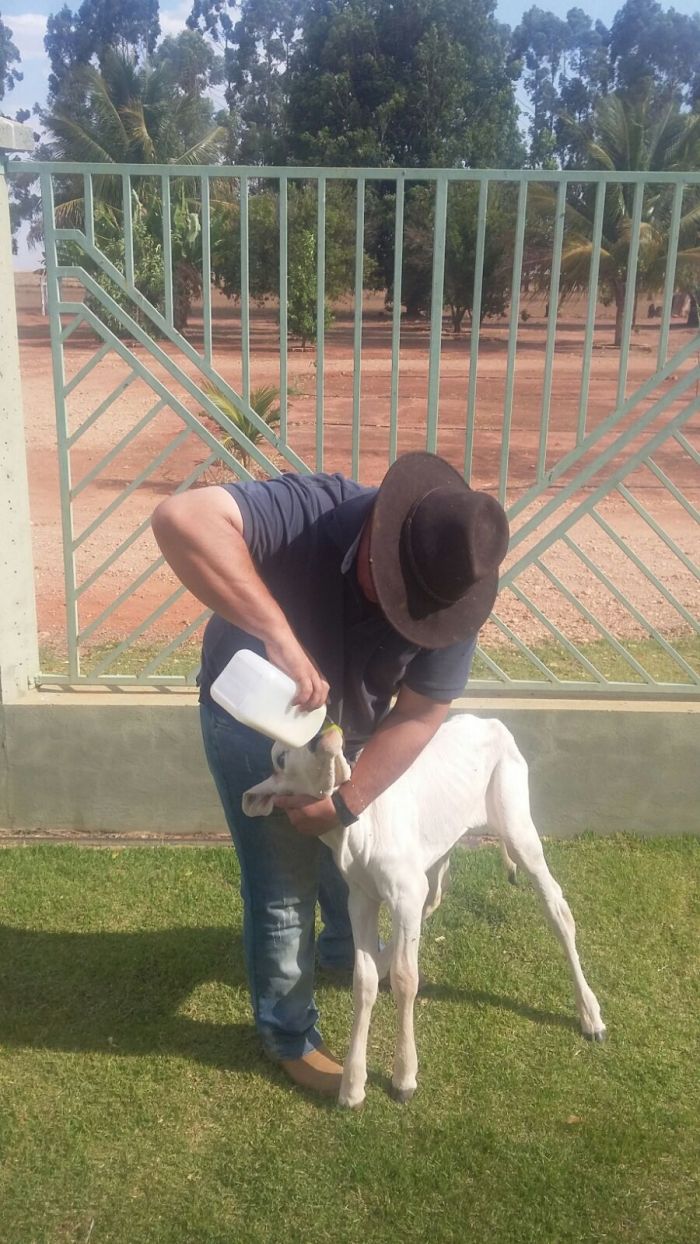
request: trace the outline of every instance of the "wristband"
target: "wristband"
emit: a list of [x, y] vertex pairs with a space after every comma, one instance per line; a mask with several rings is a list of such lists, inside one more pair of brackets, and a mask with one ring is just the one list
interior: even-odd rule
[[351, 812], [342, 796], [338, 790], [337, 790], [330, 795], [339, 821], [344, 828], [348, 828], [358, 820], [358, 816]]

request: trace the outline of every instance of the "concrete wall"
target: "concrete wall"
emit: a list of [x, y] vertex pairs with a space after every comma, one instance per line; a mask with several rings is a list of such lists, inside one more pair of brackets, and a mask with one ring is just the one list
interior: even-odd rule
[[[194, 834], [226, 829], [201, 746], [195, 693], [174, 694], [148, 690], [136, 693], [103, 691], [33, 692], [0, 707], [0, 827], [15, 830], [74, 830]], [[512, 731], [530, 766], [533, 814], [542, 834], [565, 837], [590, 829], [603, 834], [624, 830], [647, 835], [700, 832], [699, 705], [529, 700], [464, 700], [459, 708], [502, 719]]]

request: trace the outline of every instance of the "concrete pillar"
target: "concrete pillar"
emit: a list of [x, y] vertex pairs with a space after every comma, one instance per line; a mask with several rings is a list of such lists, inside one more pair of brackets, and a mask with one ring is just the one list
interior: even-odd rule
[[7, 179], [5, 175], [5, 152], [32, 150], [34, 133], [28, 128], [0, 117], [0, 704], [12, 702], [26, 693], [39, 669], [34, 581], [24, 427], [22, 403]]

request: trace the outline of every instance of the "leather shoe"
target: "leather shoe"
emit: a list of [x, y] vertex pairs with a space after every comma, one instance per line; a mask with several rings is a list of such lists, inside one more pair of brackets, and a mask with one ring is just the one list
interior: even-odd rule
[[343, 1068], [334, 1058], [323, 1044], [318, 1048], [314, 1049], [299, 1058], [291, 1060], [281, 1060], [279, 1064], [292, 1081], [300, 1087], [307, 1090], [330, 1096], [337, 1096], [340, 1088]]

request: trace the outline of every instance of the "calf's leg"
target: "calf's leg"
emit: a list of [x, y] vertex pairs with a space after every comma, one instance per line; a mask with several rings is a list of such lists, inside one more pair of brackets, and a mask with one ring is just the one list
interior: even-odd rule
[[539, 837], [530, 813], [526, 763], [519, 754], [503, 758], [495, 770], [487, 796], [488, 823], [503, 837], [508, 855], [530, 876], [541, 898], [549, 923], [562, 946], [569, 964], [582, 1031], [587, 1038], [602, 1042], [606, 1032], [598, 1002], [583, 974], [576, 946], [574, 919], [560, 887], [549, 871]]
[[403, 895], [393, 910], [393, 936], [394, 952], [391, 965], [391, 984], [398, 1011], [398, 1030], [393, 1069], [391, 1095], [396, 1100], [403, 1103], [411, 1099], [415, 1091], [417, 1083], [417, 1054], [415, 1044], [413, 1019], [415, 999], [419, 985], [418, 958], [422, 914], [428, 891], [428, 881], [423, 877], [424, 886], [414, 894]]
[[445, 892], [448, 886], [449, 874], [450, 854], [448, 853], [429, 868], [427, 872], [428, 890], [423, 912], [423, 920], [428, 919], [440, 905]]
[[345, 1060], [339, 1096], [339, 1104], [349, 1107], [358, 1107], [364, 1101], [366, 1078], [366, 1050], [370, 1020], [377, 994], [379, 977], [377, 966], [378, 944], [378, 925], [380, 904], [351, 886], [349, 894], [348, 906], [352, 927], [355, 950], [355, 962], [353, 980], [353, 992], [354, 1014], [349, 1050]]

